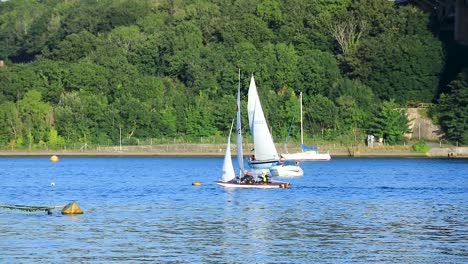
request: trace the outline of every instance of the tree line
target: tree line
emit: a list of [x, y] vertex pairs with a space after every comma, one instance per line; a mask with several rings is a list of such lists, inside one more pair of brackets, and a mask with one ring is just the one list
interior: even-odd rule
[[[298, 95], [303, 91], [304, 123], [307, 140], [349, 141], [357, 138], [362, 141], [367, 133], [384, 138], [390, 145], [404, 142], [403, 134], [408, 131], [408, 119], [403, 109], [409, 101], [437, 103], [432, 114], [445, 130], [448, 139], [462, 143], [468, 142], [466, 125], [467, 77], [465, 70], [440, 89], [441, 77], [447, 64], [446, 47], [430, 30], [431, 16], [410, 5], [398, 6], [391, 1], [353, 0], [310, 1], [292, 0], [138, 0], [17, 0], [0, 2], [0, 58], [6, 65], [0, 68], [0, 145], [14, 147], [57, 146], [74, 143], [110, 145], [119, 143], [120, 133], [130, 143], [149, 138], [183, 138], [188, 141], [201, 138], [226, 135], [235, 111], [238, 69], [241, 69], [241, 90], [244, 109], [250, 75], [254, 73], [264, 109], [275, 140], [280, 143], [286, 138], [292, 118], [297, 115]], [[299, 128], [295, 125], [291, 137], [299, 139]]]

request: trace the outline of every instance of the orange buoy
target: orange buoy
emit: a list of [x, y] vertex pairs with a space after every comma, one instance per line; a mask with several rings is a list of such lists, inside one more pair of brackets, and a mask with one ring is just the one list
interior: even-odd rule
[[196, 186], [200, 186], [203, 184], [201, 182], [197, 181], [191, 183], [193, 184], [191, 185]]
[[56, 162], [60, 159], [55, 155], [54, 155], [50, 157], [50, 161], [52, 162]]
[[65, 205], [61, 212], [63, 214], [83, 214], [83, 212], [76, 202], [72, 202], [66, 205]]

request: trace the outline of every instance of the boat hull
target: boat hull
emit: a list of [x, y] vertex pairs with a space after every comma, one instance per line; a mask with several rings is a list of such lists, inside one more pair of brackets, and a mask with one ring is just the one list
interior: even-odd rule
[[255, 161], [249, 160], [248, 163], [250, 168], [255, 169], [268, 169], [277, 164], [278, 164], [278, 161], [276, 160], [263, 161], [259, 161], [253, 160]]
[[282, 160], [286, 160], [305, 161], [326, 161], [331, 159], [331, 157], [329, 153], [319, 153], [316, 151], [305, 151], [303, 152], [295, 153], [281, 154]]
[[272, 176], [281, 177], [294, 177], [303, 176], [304, 173], [302, 168], [298, 166], [292, 165], [278, 165], [270, 168], [270, 172]]
[[283, 188], [289, 188], [290, 184], [288, 182], [276, 181], [272, 181], [265, 184], [266, 183], [251, 183], [253, 184], [245, 183], [239, 183], [236, 181], [223, 182], [221, 181], [216, 181], [216, 185], [217, 184], [226, 188], [258, 188], [262, 189]]

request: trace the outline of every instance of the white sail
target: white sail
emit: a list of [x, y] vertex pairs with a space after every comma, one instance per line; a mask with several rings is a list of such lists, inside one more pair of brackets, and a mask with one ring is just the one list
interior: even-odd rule
[[242, 135], [241, 128], [241, 113], [240, 92], [240, 69], [239, 72], [239, 82], [238, 86], [237, 103], [237, 110], [236, 121], [237, 119], [236, 128], [237, 135], [236, 139], [237, 153], [237, 157], [240, 175], [238, 176], [242, 177], [244, 174], [244, 170], [243, 149]]
[[225, 182], [227, 182], [235, 178], [235, 173], [232, 162], [231, 151], [231, 142], [230, 144], [232, 130], [234, 122], [234, 120], [233, 119], [231, 126], [227, 142], [226, 150], [223, 163], [222, 174], [220, 181]]
[[253, 139], [254, 147], [254, 153], [255, 159], [260, 161], [265, 160], [278, 160], [279, 158], [277, 151], [275, 146], [265, 118], [258, 94], [253, 75], [252, 75], [248, 93], [248, 115], [250, 131], [252, 135]]

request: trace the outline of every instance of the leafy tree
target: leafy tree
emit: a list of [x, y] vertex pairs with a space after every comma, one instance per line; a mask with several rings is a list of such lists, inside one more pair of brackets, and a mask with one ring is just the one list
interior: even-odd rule
[[291, 133], [291, 137], [297, 137], [300, 132], [298, 123], [299, 119], [299, 101], [293, 89], [284, 85], [277, 93], [271, 92], [265, 97], [263, 97], [267, 100], [262, 100], [264, 105], [266, 106], [265, 109], [269, 109], [267, 118], [272, 130], [271, 132], [274, 138], [275, 139], [280, 142], [284, 142], [288, 134], [293, 117], [296, 122], [293, 126], [294, 129]]
[[85, 111], [77, 92], [70, 93], [63, 93], [56, 107], [54, 108], [55, 126], [57, 128], [58, 134], [64, 137], [67, 143], [79, 142], [82, 132], [86, 130], [86, 127], [84, 127]]
[[34, 72], [35, 68], [34, 65], [28, 64], [15, 64], [14, 66], [8, 67], [0, 68], [0, 92], [7, 100], [15, 102], [21, 99], [28, 90], [33, 89], [39, 87], [43, 87], [43, 82], [38, 75]]
[[311, 96], [305, 96], [303, 100], [304, 114], [303, 112], [304, 126], [304, 131], [308, 134], [319, 134], [324, 138], [330, 140], [336, 138], [336, 130], [338, 126], [338, 113], [339, 109], [330, 99], [322, 95], [315, 95]]
[[215, 134], [217, 129], [213, 126], [214, 122], [214, 110], [212, 104], [209, 102], [207, 97], [201, 92], [195, 99], [195, 104], [186, 110], [187, 134], [188, 136], [193, 138], [202, 137], [207, 137]]
[[0, 104], [0, 145], [6, 145], [13, 141], [15, 142], [20, 138], [22, 134], [21, 127], [18, 110], [13, 102], [4, 102]]
[[51, 117], [52, 107], [48, 104], [42, 101], [41, 93], [35, 90], [29, 90], [24, 96], [18, 103], [18, 110], [22, 126], [22, 134], [27, 136], [28, 140], [29, 148], [30, 148], [35, 144], [41, 141], [47, 141], [48, 132], [50, 128], [51, 122]]
[[462, 144], [468, 143], [468, 69], [465, 69], [459, 74], [457, 79], [452, 81], [448, 86], [450, 90], [450, 93], [441, 95], [438, 101], [438, 105], [436, 108], [436, 115], [438, 118], [438, 122], [446, 134], [446, 138], [453, 142], [458, 142]]
[[89, 32], [85, 30], [80, 32], [71, 34], [65, 37], [65, 39], [58, 43], [57, 47], [50, 51], [46, 50], [44, 52], [44, 56], [51, 59], [57, 60], [61, 60], [69, 62], [76, 62], [81, 59], [86, 57], [96, 50], [97, 46], [101, 45], [99, 38]]
[[271, 28], [275, 28], [280, 26], [281, 25], [282, 17], [282, 12], [281, 7], [279, 2], [275, 0], [264, 0], [262, 1], [257, 6], [257, 12], [258, 14], [262, 19], [263, 20], [267, 22], [269, 27]]
[[111, 82], [113, 75], [111, 71], [107, 68], [103, 66], [92, 63], [88, 61], [81, 61], [77, 63], [72, 63], [68, 64], [68, 67], [64, 67], [67, 71], [66, 78], [67, 79], [63, 80], [64, 90], [68, 92], [77, 91], [81, 90], [96, 94], [102, 93], [108, 95], [111, 90]]
[[293, 46], [282, 43], [276, 45], [270, 44], [265, 45], [262, 51], [262, 62], [257, 72], [262, 76], [263, 86], [276, 91], [285, 85], [290, 85], [294, 84], [298, 77], [298, 57]]
[[433, 37], [423, 39], [417, 36], [399, 36], [393, 35], [378, 37], [366, 43], [364, 48], [360, 51], [369, 53], [360, 55], [363, 59], [361, 69], [355, 72], [359, 74], [364, 83], [371, 87], [379, 98], [387, 100], [394, 97], [400, 104], [410, 100], [429, 102], [435, 97], [438, 84], [438, 76], [442, 68], [442, 48], [440, 42]]
[[161, 118], [161, 125], [159, 129], [161, 134], [161, 135], [165, 136], [172, 137], [176, 136], [177, 128], [177, 119], [174, 108], [170, 106], [166, 106], [166, 107], [160, 110]]
[[393, 99], [389, 101], [384, 101], [380, 109], [379, 114], [375, 118], [374, 123], [370, 131], [375, 136], [383, 138], [385, 142], [391, 145], [404, 143], [404, 134], [410, 132], [409, 127], [409, 122], [408, 117], [404, 109], [400, 108]]
[[363, 1], [353, 1], [347, 10], [336, 15], [337, 22], [342, 17], [352, 17], [354, 22], [365, 26], [356, 27], [348, 26], [341, 31], [345, 41], [350, 36], [345, 29], [354, 28], [353, 37], [344, 43], [353, 44], [350, 49], [340, 50], [345, 51], [337, 56], [339, 60], [342, 71], [351, 78], [357, 78], [370, 87], [379, 98], [385, 100], [395, 99], [399, 103], [405, 103], [410, 100], [429, 102], [435, 98], [438, 85], [438, 77], [443, 67], [443, 53], [441, 43], [427, 29], [429, 25], [429, 16], [413, 7], [404, 7], [398, 8], [389, 1], [376, 1], [367, 0]]
[[36, 1], [24, 0], [14, 1], [0, 2], [0, 29], [0, 58], [10, 57], [18, 61], [30, 61], [32, 58], [41, 47], [38, 48], [37, 43], [41, 35], [43, 29], [36, 29], [44, 24], [40, 22], [41, 18], [46, 12], [44, 5]]
[[222, 18], [220, 14], [221, 10], [221, 6], [216, 4], [212, 1], [205, 1], [195, 1], [197, 2], [187, 4], [185, 9], [187, 17], [187, 19], [192, 21], [200, 28], [203, 37], [204, 43], [216, 42], [219, 41], [220, 33], [219, 27], [222, 22]]
[[339, 68], [338, 67], [336, 59], [329, 53], [324, 52], [312, 49], [305, 52], [298, 60], [298, 67], [300, 74], [298, 74], [297, 82], [294, 82], [296, 87], [305, 93], [317, 95], [318, 94], [327, 95], [328, 91], [333, 87], [334, 83], [338, 81], [341, 77]]
[[421, 140], [415, 143], [411, 146], [411, 151], [415, 152], [424, 153], [428, 152], [430, 149], [430, 148], [425, 141]]
[[49, 135], [47, 143], [51, 146], [55, 147], [61, 145], [63, 145], [65, 142], [64, 137], [63, 139], [60, 135], [59, 137], [57, 130], [55, 128], [51, 127], [49, 133]]

